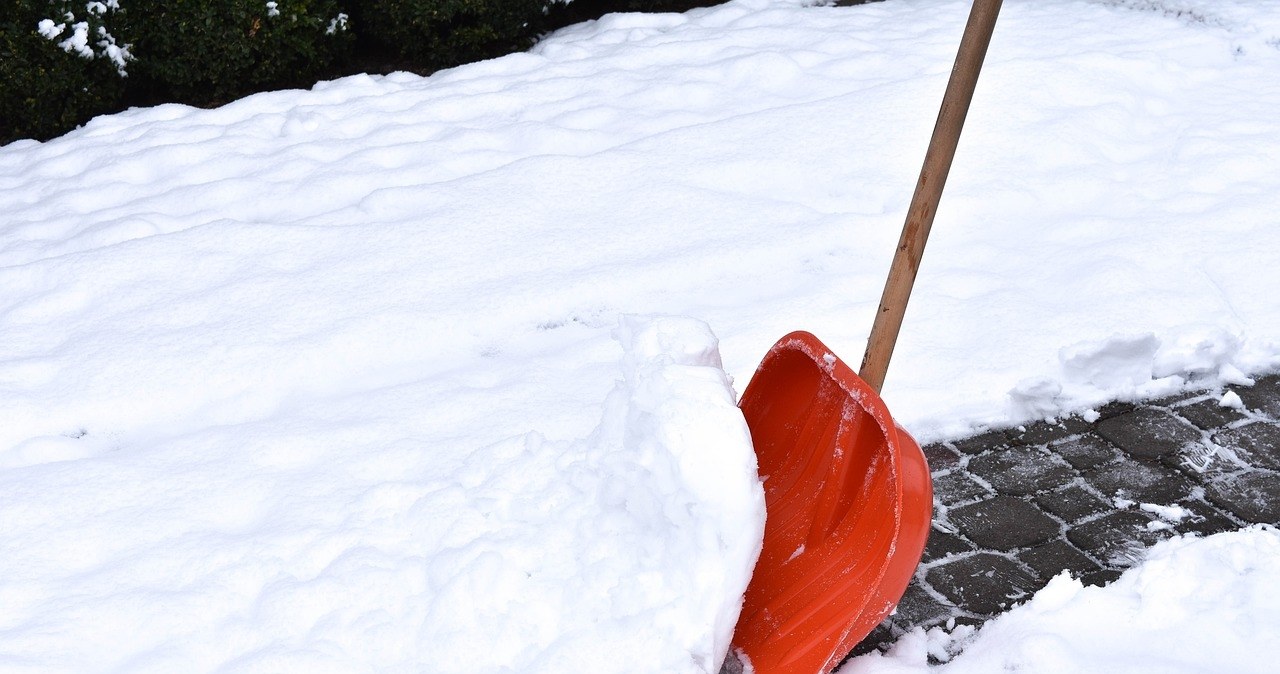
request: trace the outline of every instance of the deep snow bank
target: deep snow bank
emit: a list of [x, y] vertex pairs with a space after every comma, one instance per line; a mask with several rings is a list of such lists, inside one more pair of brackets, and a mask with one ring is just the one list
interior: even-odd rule
[[303, 415], [208, 428], [187, 428], [174, 437], [129, 438], [101, 456], [0, 470], [0, 669], [9, 672], [431, 671], [436, 673], [717, 672], [763, 535], [763, 499], [747, 430], [706, 325], [686, 318], [631, 319], [617, 330], [625, 351], [623, 376], [604, 403], [599, 427], [587, 438], [556, 442], [533, 432], [480, 447], [463, 437], [425, 436], [422, 427], [368, 417], [378, 406], [408, 420], [433, 413], [398, 408], [399, 391], [373, 392], [371, 408], [316, 402]]

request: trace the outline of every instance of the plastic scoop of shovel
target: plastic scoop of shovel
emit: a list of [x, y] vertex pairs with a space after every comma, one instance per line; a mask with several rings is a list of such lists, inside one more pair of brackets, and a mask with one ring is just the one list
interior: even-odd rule
[[919, 445], [894, 422], [879, 393], [1002, 0], [975, 0], [964, 33], [864, 356], [860, 377], [809, 332], [793, 332], [772, 346], [744, 392], [739, 405], [749, 426], [765, 493], [767, 514], [763, 548], [747, 590], [725, 670], [733, 673], [747, 666], [757, 674], [825, 674], [891, 613], [919, 564], [928, 536], [932, 510], [932, 486], [928, 467]]

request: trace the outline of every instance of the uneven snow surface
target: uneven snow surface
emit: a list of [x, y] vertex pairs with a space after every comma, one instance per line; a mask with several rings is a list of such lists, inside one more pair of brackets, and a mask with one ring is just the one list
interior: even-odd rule
[[[170, 105], [101, 117], [61, 139], [0, 147], [0, 672], [714, 672], [759, 543], [762, 509], [750, 445], [733, 401], [774, 339], [807, 328], [853, 363], [858, 362], [969, 6], [960, 0], [897, 0], [848, 8], [806, 6], [798, 0], [742, 0], [681, 15], [615, 15], [560, 31], [529, 52], [422, 76], [352, 77], [303, 90], [262, 94], [210, 111]], [[1280, 1], [1275, 0], [1007, 0], [883, 393], [896, 419], [923, 441], [1088, 408], [1108, 400], [1231, 381], [1280, 366]]]
[[[904, 674], [929, 671], [938, 674], [989, 674], [995, 672], [1019, 672], [1025, 674], [1064, 674], [1074, 672], [1122, 672], [1126, 674], [1207, 674], [1226, 671], [1235, 674], [1267, 674], [1275, 671], [1280, 639], [1280, 530], [1270, 527], [1255, 527], [1201, 539], [1185, 538], [1162, 542], [1152, 549], [1143, 565], [1131, 570], [1106, 588], [1085, 587], [1065, 573], [1055, 578], [1029, 602], [986, 624], [973, 636], [971, 629], [959, 628], [950, 636], [939, 628], [905, 635], [887, 656], [873, 654], [859, 658], [839, 670], [836, 674]], [[929, 655], [945, 660], [961, 646], [964, 651], [944, 666], [931, 669], [926, 663]]]
[[[40, 441], [47, 464], [0, 472], [4, 537], [0, 544], [0, 671], [61, 672], [545, 672], [715, 672], [726, 650], [763, 534], [763, 499], [748, 434], [707, 327], [690, 319], [628, 319], [619, 328], [625, 363], [596, 430], [581, 440], [555, 441], [534, 432], [485, 445], [443, 427], [428, 387], [413, 385], [303, 402], [262, 420], [94, 439], [93, 434]], [[66, 461], [77, 442], [102, 453], [80, 461]]]

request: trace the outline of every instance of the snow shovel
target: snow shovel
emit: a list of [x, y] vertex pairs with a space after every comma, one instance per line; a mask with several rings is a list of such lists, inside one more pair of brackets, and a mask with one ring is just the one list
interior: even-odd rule
[[763, 548], [749, 585], [734, 636], [734, 648], [725, 669], [748, 662], [756, 674], [825, 674], [892, 612], [918, 566], [928, 536], [932, 511], [932, 487], [929, 469], [918, 443], [894, 422], [879, 393], [1002, 0], [974, 0], [868, 342], [859, 376], [812, 334], [797, 331], [782, 338], [768, 352], [739, 401], [751, 434], [765, 491], [767, 516]]

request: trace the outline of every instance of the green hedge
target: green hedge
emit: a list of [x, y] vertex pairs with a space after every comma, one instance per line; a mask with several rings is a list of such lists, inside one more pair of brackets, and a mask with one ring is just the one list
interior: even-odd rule
[[522, 50], [530, 47], [545, 24], [545, 7], [555, 0], [353, 0], [353, 14], [360, 27], [363, 46], [398, 68], [422, 73]]
[[99, 35], [99, 29], [104, 29], [110, 37], [116, 12], [103, 4], [101, 12], [85, 11], [85, 3], [59, 2], [32, 2], [28, 0], [0, 0], [0, 143], [23, 137], [47, 138], [65, 132], [95, 115], [119, 109], [125, 92], [125, 80], [112, 56], [122, 63], [127, 63], [124, 51], [106, 49], [97, 42], [110, 43], [107, 37]]
[[135, 62], [129, 68], [131, 97], [154, 101], [176, 101], [196, 105], [217, 105], [260, 90], [308, 86], [348, 57], [354, 39], [346, 16], [337, 0], [164, 0], [159, 2], [126, 0], [121, 31], [129, 38]]
[[404, 69], [422, 74], [527, 48], [544, 32], [614, 11], [682, 11], [714, 0], [541, 0], [0, 0], [0, 145], [19, 138], [47, 139], [72, 129], [96, 115], [131, 106], [175, 102], [201, 106], [217, 105], [262, 90], [309, 86], [316, 81], [359, 72], [383, 73]]

